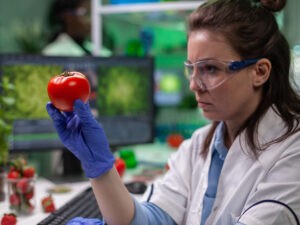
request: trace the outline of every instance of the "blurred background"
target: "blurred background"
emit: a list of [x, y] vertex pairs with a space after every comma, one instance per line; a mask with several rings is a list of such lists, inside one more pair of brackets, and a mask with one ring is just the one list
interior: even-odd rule
[[[185, 34], [185, 17], [192, 10], [181, 10], [179, 8], [175, 10], [133, 13], [113, 13], [113, 11], [100, 15], [102, 27], [100, 36], [104, 47], [114, 55], [124, 55], [128, 54], [143, 55], [141, 45], [148, 41], [147, 54], [153, 55], [156, 59], [156, 69], [168, 69], [172, 71], [168, 72], [162, 71], [165, 75], [182, 68], [182, 62], [185, 58], [185, 47], [186, 43]], [[30, 53], [39, 54], [47, 45], [53, 28], [49, 26], [49, 12], [54, 0], [26, 0], [22, 1], [14, 0], [2, 0], [0, 3], [0, 53]], [[300, 42], [300, 30], [298, 24], [300, 21], [299, 16], [300, 4], [300, 0], [289, 0], [283, 12], [277, 15], [279, 25], [287, 38], [294, 53], [297, 54], [299, 51], [297, 46]], [[101, 4], [105, 6], [119, 6], [123, 4], [134, 3], [144, 3], [146, 1], [131, 0], [104, 0]], [[166, 2], [167, 1], [147, 0], [146, 3], [152, 2], [157, 4]], [[162, 76], [159, 70], [157, 77]], [[176, 1], [183, 3], [188, 1]], [[173, 101], [179, 100], [175, 98]]]
[[[23, 52], [29, 51], [21, 42], [20, 38], [28, 39], [28, 40], [32, 39], [32, 45], [36, 45], [36, 50], [40, 49], [45, 45], [46, 39], [45, 33], [49, 32], [47, 22], [47, 14], [51, 5], [54, 0], [45, 0], [41, 1], [37, 0], [26, 0], [22, 1], [14, 0], [2, 0], [0, 3], [0, 53]], [[179, 22], [172, 22], [172, 19], [178, 16], [185, 19], [179, 15], [186, 14], [180, 11], [166, 12], [157, 12], [147, 13], [148, 15], [144, 15], [146, 20], [140, 21], [135, 20], [136, 14], [111, 15], [106, 15], [107, 28], [111, 34], [111, 38], [116, 42], [116, 53], [120, 53], [121, 50], [119, 45], [126, 43], [134, 31], [125, 34], [128, 37], [124, 39], [123, 32], [121, 37], [114, 34], [115, 30], [126, 24], [134, 28], [139, 29], [143, 26], [153, 26], [157, 29], [161, 28], [161, 32], [165, 32], [170, 29], [177, 30], [179, 31], [179, 27], [183, 28], [183, 21]], [[299, 21], [298, 15], [300, 4], [299, 0], [288, 0], [285, 9], [278, 17], [283, 31], [292, 46], [300, 43], [300, 31], [297, 25]], [[121, 3], [123, 1], [112, 0], [112, 4]], [[168, 17], [170, 24], [166, 26], [165, 21]], [[102, 2], [105, 5], [111, 3], [107, 0]], [[180, 47], [184, 47], [184, 41]], [[160, 44], [160, 43], [158, 39], [156, 44]], [[167, 48], [161, 45], [160, 48]], [[169, 34], [169, 38], [173, 38]], [[33, 43], [34, 41], [39, 41], [35, 43]], [[135, 38], [139, 38], [137, 35]]]

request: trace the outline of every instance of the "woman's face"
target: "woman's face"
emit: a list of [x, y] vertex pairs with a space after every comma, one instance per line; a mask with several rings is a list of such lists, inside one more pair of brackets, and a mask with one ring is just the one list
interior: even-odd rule
[[[238, 71], [231, 75], [231, 78], [225, 81], [225, 82], [218, 86], [209, 90], [204, 90], [196, 83], [194, 79], [191, 79], [190, 84], [190, 89], [195, 93], [195, 97], [199, 107], [203, 110], [203, 115], [210, 120], [215, 121], [224, 121], [229, 123], [232, 122], [238, 126], [240, 125], [253, 113], [259, 102], [261, 97], [261, 90], [254, 87], [253, 83], [254, 69], [254, 65]], [[189, 36], [188, 45], [188, 60], [190, 63], [194, 63], [200, 60], [213, 59], [227, 61], [238, 61], [242, 60], [241, 58], [233, 49], [222, 36], [216, 33], [204, 30], [192, 32]]]

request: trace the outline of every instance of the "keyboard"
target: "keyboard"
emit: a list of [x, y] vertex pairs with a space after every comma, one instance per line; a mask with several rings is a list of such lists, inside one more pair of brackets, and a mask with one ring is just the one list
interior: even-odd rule
[[37, 224], [38, 225], [63, 225], [67, 224], [68, 221], [75, 217], [96, 218], [97, 218], [101, 219], [102, 217], [101, 213], [98, 207], [97, 202], [91, 187], [88, 187], [87, 189], [80, 193], [64, 205], [63, 206], [59, 208], [48, 216]]

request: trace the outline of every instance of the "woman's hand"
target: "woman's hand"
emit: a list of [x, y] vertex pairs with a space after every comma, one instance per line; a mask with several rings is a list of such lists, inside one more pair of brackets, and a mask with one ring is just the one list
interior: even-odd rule
[[112, 168], [115, 160], [108, 143], [104, 130], [91, 113], [89, 105], [84, 103], [80, 100], [76, 100], [74, 104], [74, 111], [69, 113], [60, 112], [52, 103], [48, 103], [46, 107], [48, 114], [52, 118], [54, 125], [61, 140], [65, 147], [69, 150], [80, 160], [87, 177], [92, 178], [98, 177]]

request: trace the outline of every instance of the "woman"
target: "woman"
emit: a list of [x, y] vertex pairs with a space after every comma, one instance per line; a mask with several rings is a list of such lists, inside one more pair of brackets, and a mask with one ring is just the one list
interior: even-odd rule
[[[190, 89], [195, 93], [195, 97], [205, 117], [211, 120], [211, 124], [196, 131], [190, 139], [185, 141], [169, 162], [170, 169], [162, 181], [156, 181], [152, 186], [146, 202], [138, 203], [128, 193], [113, 166], [113, 160], [103, 131], [92, 117], [88, 106], [79, 101], [75, 101], [75, 114], [67, 116], [58, 112], [50, 103], [47, 108], [65, 145], [80, 159], [87, 176], [91, 178], [91, 183], [100, 208], [108, 225], [149, 224], [226, 225], [233, 224], [260, 225], [298, 224], [300, 213], [300, 134], [299, 130], [300, 98], [294, 90], [289, 78], [290, 56], [288, 43], [280, 32], [273, 14], [284, 7], [286, 1], [214, 0], [201, 5], [189, 18], [188, 45], [188, 58], [185, 64], [187, 77], [190, 81]], [[76, 218], [69, 224], [86, 223], [88, 219]]]
[[47, 45], [43, 51], [43, 54], [48, 55], [58, 55], [81, 56], [91, 53], [87, 43], [90, 35], [90, 17], [89, 13], [90, 9], [90, 1], [86, 0], [74, 0], [70, 1], [66, 0], [55, 0], [51, 6], [49, 13], [49, 24], [53, 32], [53, 33], [49, 40], [49, 45]]
[[[46, 55], [55, 56], [82, 56], [91, 55], [92, 51], [92, 44], [90, 40], [91, 30], [91, 19], [90, 10], [91, 0], [54, 0], [50, 8], [48, 18], [49, 26], [52, 31], [49, 41], [48, 45], [43, 49], [42, 54]], [[111, 56], [111, 51], [105, 48], [101, 49], [101, 56]], [[106, 40], [108, 39], [110, 42], [110, 38], [106, 35]], [[105, 33], [105, 29], [103, 32]]]

